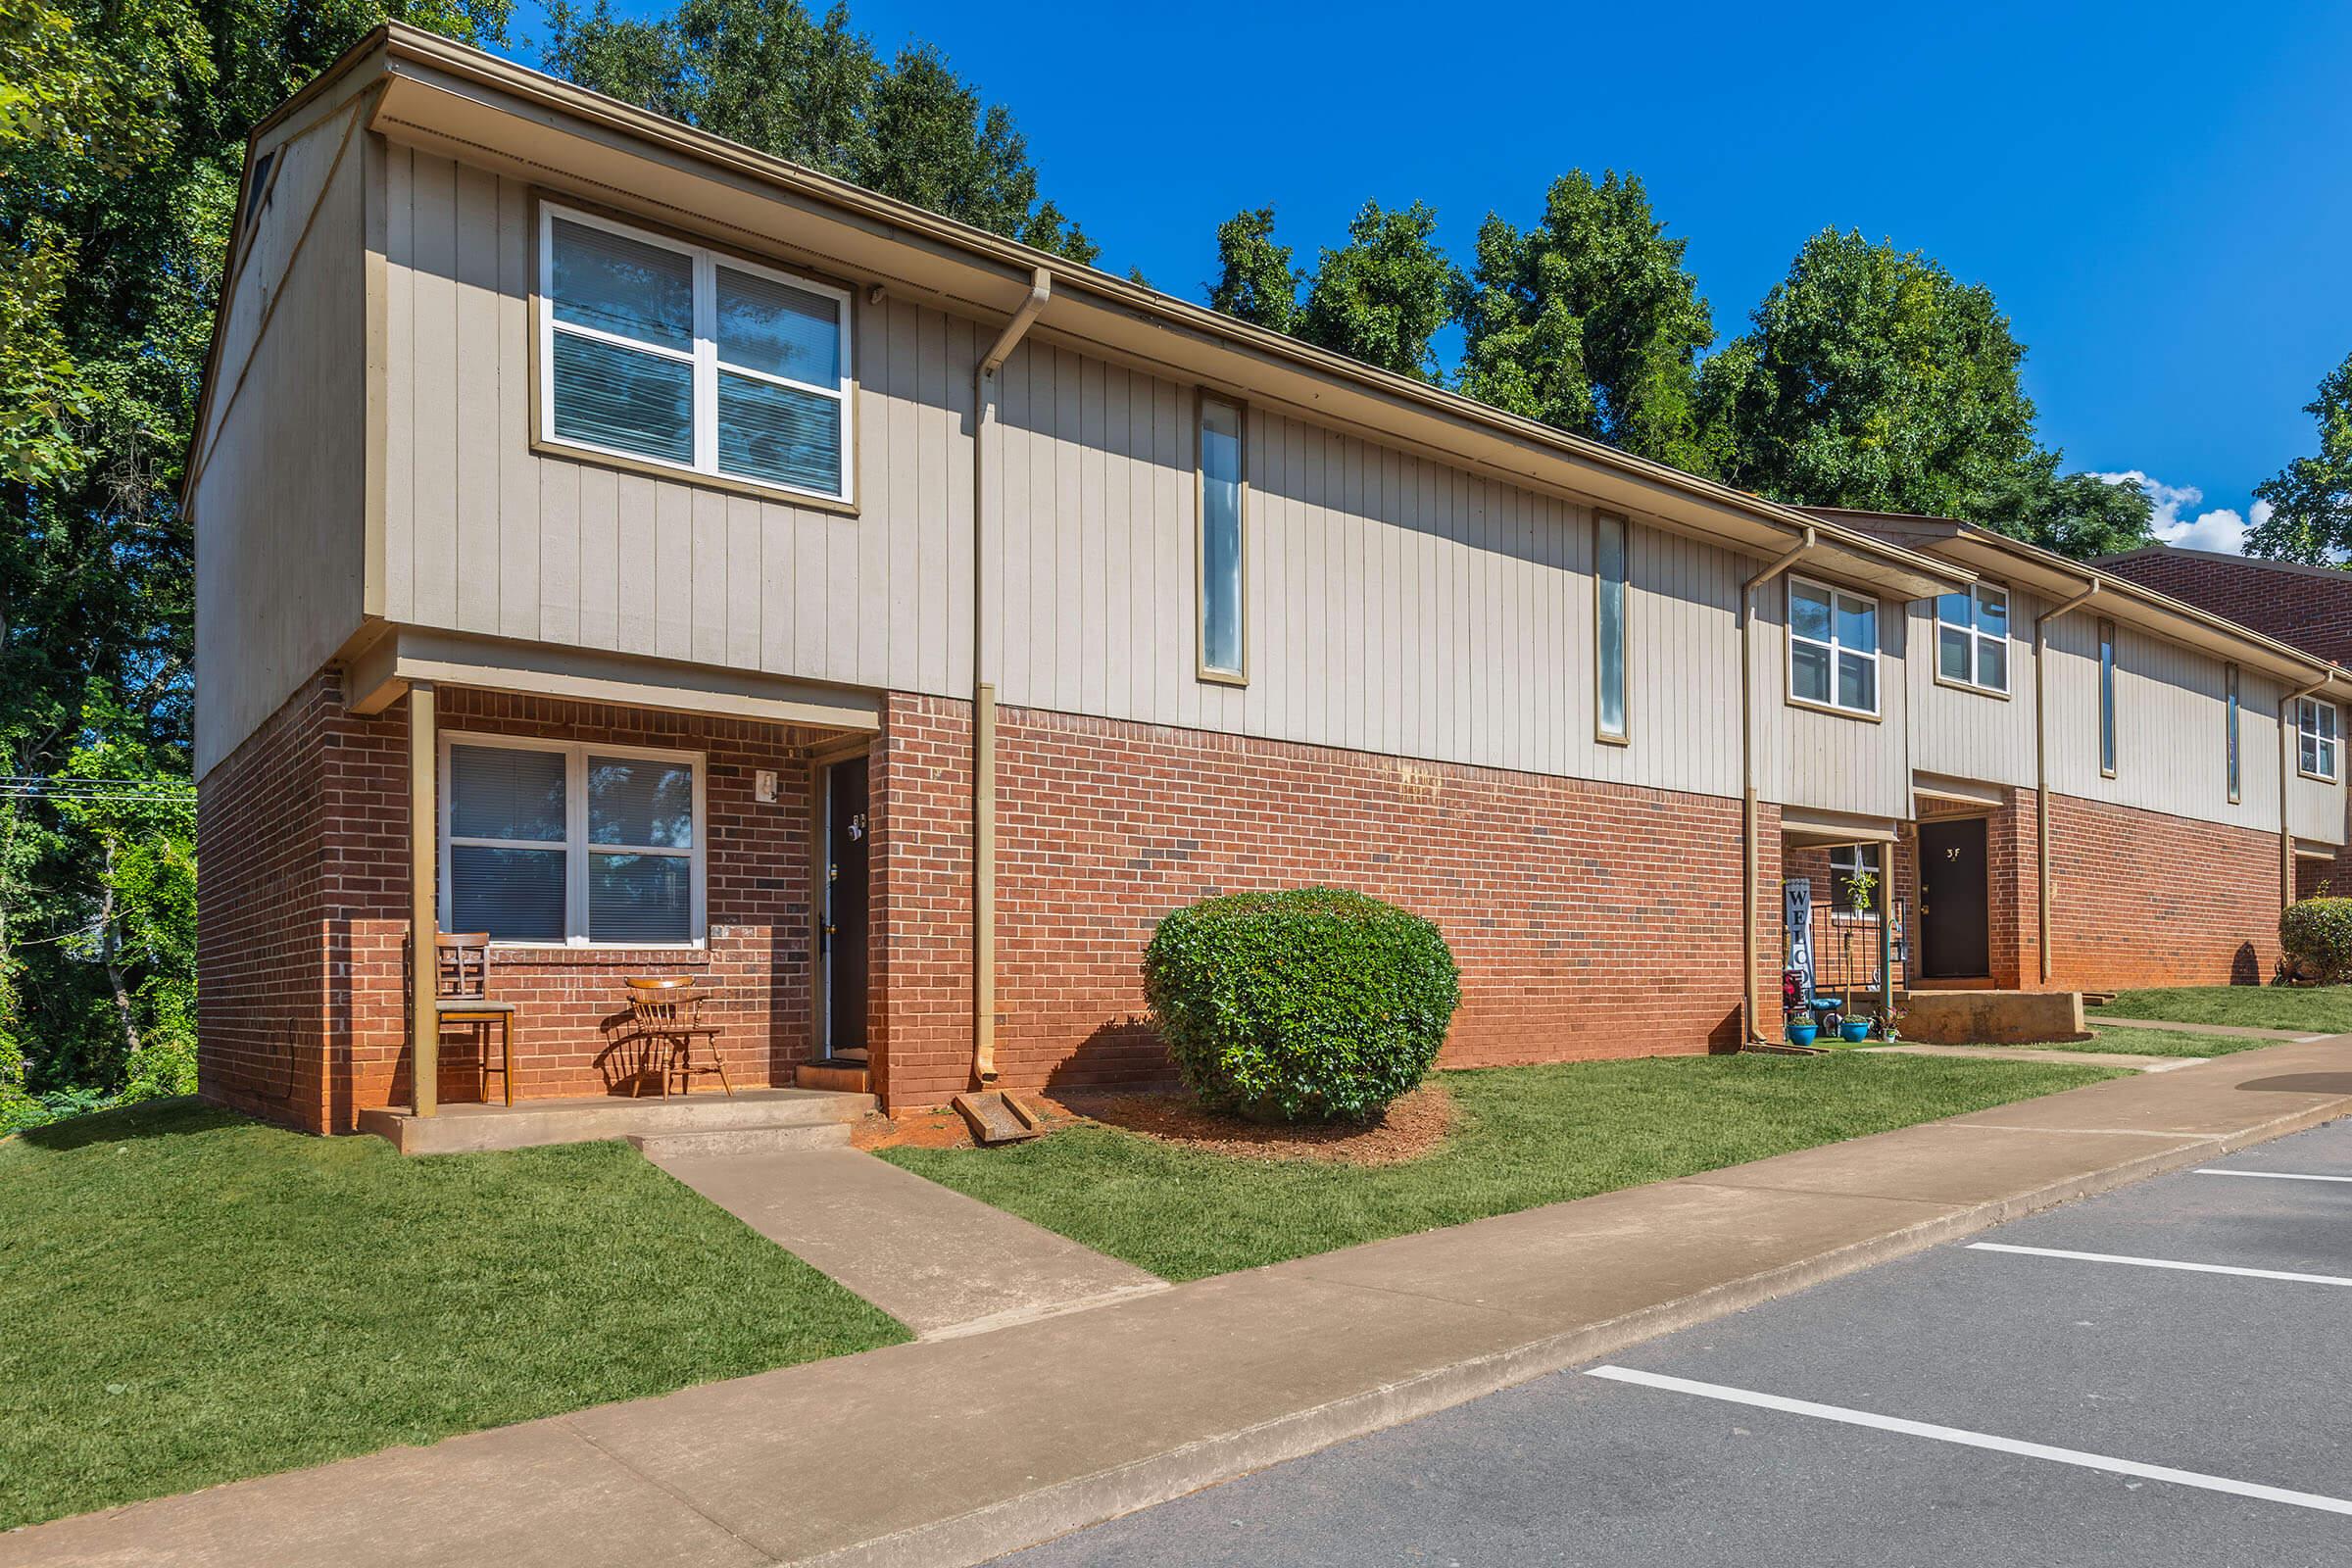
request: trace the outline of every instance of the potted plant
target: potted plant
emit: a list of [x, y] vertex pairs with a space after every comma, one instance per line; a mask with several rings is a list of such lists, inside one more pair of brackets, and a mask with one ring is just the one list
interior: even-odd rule
[[1786, 1037], [1789, 1045], [1802, 1048], [1810, 1048], [1814, 1046], [1819, 1033], [1819, 1026], [1809, 1009], [1799, 1008], [1789, 1010], [1785, 1021]]

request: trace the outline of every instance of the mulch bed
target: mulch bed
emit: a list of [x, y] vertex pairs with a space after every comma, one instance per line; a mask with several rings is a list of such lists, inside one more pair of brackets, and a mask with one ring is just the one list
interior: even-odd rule
[[[1016, 1090], [1022, 1099], [1045, 1113], [1048, 1130], [1073, 1121], [1090, 1120], [1169, 1144], [1247, 1158], [1310, 1159], [1366, 1166], [1402, 1164], [1435, 1152], [1457, 1124], [1458, 1110], [1445, 1087], [1429, 1082], [1396, 1102], [1376, 1123], [1324, 1126], [1272, 1126], [1205, 1110], [1186, 1092], [1074, 1092], [1058, 1098]], [[947, 1149], [973, 1146], [965, 1123], [952, 1108], [942, 1107], [895, 1118], [871, 1113], [853, 1129], [853, 1145], [869, 1151], [893, 1147]]]

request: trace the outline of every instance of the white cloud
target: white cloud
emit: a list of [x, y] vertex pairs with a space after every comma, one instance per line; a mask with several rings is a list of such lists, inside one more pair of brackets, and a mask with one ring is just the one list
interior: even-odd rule
[[2138, 469], [2099, 473], [2094, 476], [2113, 484], [2136, 484], [2148, 495], [2151, 505], [2150, 527], [2155, 538], [2165, 543], [2190, 549], [2241, 555], [2247, 530], [2267, 520], [2273, 510], [2269, 502], [2256, 500], [2246, 515], [2227, 507], [2195, 512], [2205, 497], [2196, 485], [2169, 485]]

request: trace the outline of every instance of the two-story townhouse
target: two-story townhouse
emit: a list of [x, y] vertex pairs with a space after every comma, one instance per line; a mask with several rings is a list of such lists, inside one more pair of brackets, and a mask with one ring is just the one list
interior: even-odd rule
[[[496, 994], [516, 1004], [516, 1092], [534, 1099], [607, 1089], [623, 975], [690, 975], [716, 990], [737, 1083], [868, 1083], [894, 1107], [937, 1102], [976, 1082], [1063, 1087], [1157, 1078], [1165, 1065], [1144, 1023], [1137, 960], [1159, 914], [1217, 890], [1328, 881], [1397, 899], [1441, 923], [1465, 970], [1451, 1062], [1720, 1050], [1777, 1034], [1783, 858], [1915, 841], [1914, 822], [2022, 788], [2016, 723], [1978, 725], [2000, 758], [1921, 747], [1921, 715], [1936, 707], [1935, 607], [1979, 592], [1973, 538], [1897, 538], [1868, 520], [1798, 513], [1365, 367], [756, 153], [397, 24], [375, 33], [255, 132], [186, 491], [198, 541], [201, 1056], [206, 1094], [304, 1127], [343, 1129], [368, 1108], [481, 1096], [479, 1059], [436, 1028], [431, 967], [406, 961], [411, 932], [487, 931]], [[2261, 706], [2308, 665], [2245, 646], [2247, 830], [2262, 833]], [[2215, 925], [2259, 942], [2276, 919], [2275, 876]], [[2071, 592], [2053, 568], [2016, 577], [2019, 610]], [[2242, 857], [2183, 872], [2241, 895]], [[2163, 790], [2136, 752], [2117, 790]], [[2059, 945], [2055, 983], [2097, 966]]]

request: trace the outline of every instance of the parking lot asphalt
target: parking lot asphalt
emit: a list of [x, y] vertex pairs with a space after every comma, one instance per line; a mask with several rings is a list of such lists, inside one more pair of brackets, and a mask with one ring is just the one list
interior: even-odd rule
[[1345, 1445], [1002, 1559], [1024, 1568], [1093, 1565], [1625, 1564], [2149, 1565], [2352, 1566], [2352, 1120], [2342, 1121], [1874, 1268], [1404, 1426]]

